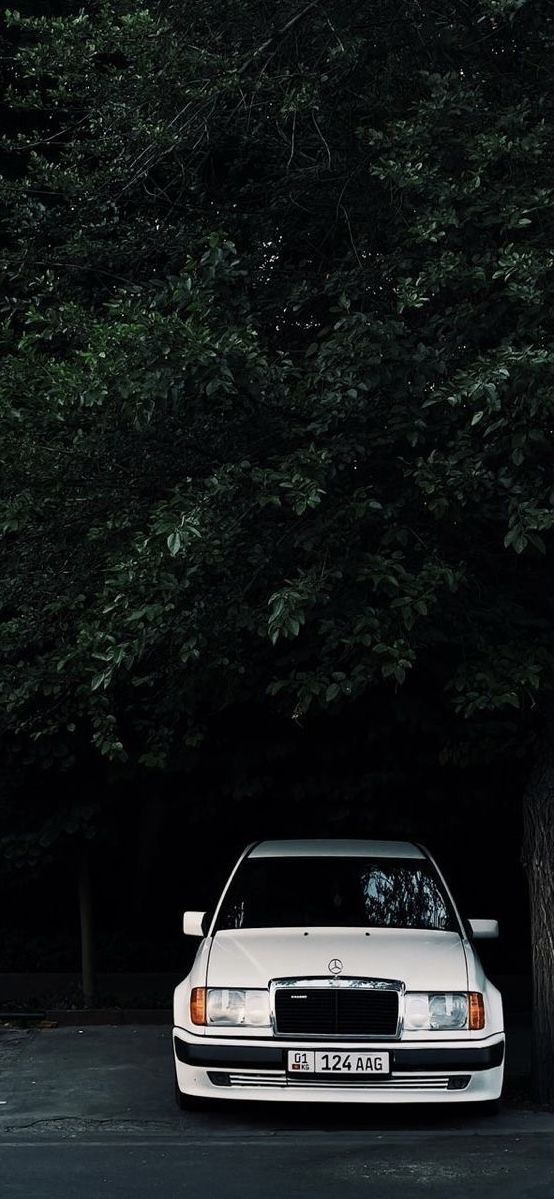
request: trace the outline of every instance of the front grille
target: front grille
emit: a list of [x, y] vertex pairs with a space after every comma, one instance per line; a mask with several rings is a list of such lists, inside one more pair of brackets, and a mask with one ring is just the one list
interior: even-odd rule
[[396, 1035], [398, 1022], [398, 992], [394, 990], [363, 988], [298, 988], [278, 988], [275, 993], [275, 1007], [276, 1031], [281, 1034], [294, 1035], [365, 1037], [384, 1037]]

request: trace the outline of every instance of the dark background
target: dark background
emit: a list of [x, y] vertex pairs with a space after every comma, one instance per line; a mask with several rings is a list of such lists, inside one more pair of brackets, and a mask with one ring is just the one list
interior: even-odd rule
[[[127, 779], [87, 782], [100, 804], [96, 836], [88, 843], [93, 884], [97, 971], [185, 972], [196, 943], [181, 935], [183, 909], [208, 909], [215, 903], [228, 874], [245, 845], [262, 837], [351, 836], [411, 839], [423, 842], [436, 856], [465, 916], [499, 918], [502, 933], [499, 942], [481, 943], [479, 949], [484, 965], [495, 975], [525, 975], [530, 971], [526, 880], [520, 861], [520, 801], [524, 780], [524, 767], [510, 756], [505, 762], [463, 768], [438, 764], [431, 730], [428, 740], [407, 723], [374, 741], [370, 705], [354, 706], [340, 718], [314, 720], [305, 729], [278, 719], [269, 707], [237, 709], [212, 723], [206, 745], [198, 750], [192, 770], [163, 777], [150, 772]], [[83, 843], [68, 836], [47, 852], [38, 867], [6, 871], [0, 878], [3, 971], [79, 971], [80, 957], [77, 864]], [[33, 783], [36, 808], [55, 784], [63, 801], [85, 787], [83, 772], [77, 777], [38, 776]], [[28, 783], [20, 801], [29, 803]]]

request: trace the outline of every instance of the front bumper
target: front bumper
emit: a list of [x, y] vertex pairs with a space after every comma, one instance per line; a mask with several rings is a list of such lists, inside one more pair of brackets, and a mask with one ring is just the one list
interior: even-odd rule
[[[286, 1075], [287, 1049], [299, 1049], [299, 1042], [238, 1041], [202, 1038], [194, 1043], [182, 1028], [175, 1028], [173, 1036], [175, 1067], [179, 1088], [184, 1093], [200, 1097], [258, 1100], [385, 1103], [468, 1102], [495, 1100], [501, 1095], [503, 1081], [505, 1042], [504, 1034], [497, 1034], [478, 1043], [447, 1042], [377, 1043], [333, 1043], [333, 1048], [343, 1051], [378, 1050], [386, 1048], [391, 1053], [391, 1075], [385, 1079], [351, 1079], [347, 1075], [330, 1078]], [[328, 1043], [310, 1043], [310, 1049], [328, 1049]]]

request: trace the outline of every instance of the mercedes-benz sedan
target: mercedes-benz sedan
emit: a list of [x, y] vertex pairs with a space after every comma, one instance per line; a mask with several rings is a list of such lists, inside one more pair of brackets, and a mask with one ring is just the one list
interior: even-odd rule
[[485, 974], [474, 944], [477, 938], [498, 936], [496, 920], [464, 920], [436, 863], [424, 848], [408, 842], [349, 840], [264, 841], [248, 847], [235, 867], [211, 918], [200, 912], [185, 912], [184, 933], [202, 937], [190, 975], [175, 989], [173, 1038], [177, 1102], [186, 1107], [210, 1098], [367, 1103], [472, 1103], [490, 1111], [497, 1105], [502, 1091], [505, 1041], [501, 995]]

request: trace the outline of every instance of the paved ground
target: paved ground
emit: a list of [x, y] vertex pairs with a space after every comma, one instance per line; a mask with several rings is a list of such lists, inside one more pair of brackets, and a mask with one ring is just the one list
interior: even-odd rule
[[[554, 1194], [554, 1116], [510, 1107], [496, 1120], [468, 1115], [463, 1110], [350, 1108], [324, 1108], [317, 1105], [219, 1104], [203, 1114], [182, 1114], [174, 1107], [169, 1031], [162, 1027], [88, 1027], [0, 1033], [0, 1192], [3, 1199], [137, 1199], [149, 1197], [208, 1199], [221, 1194], [226, 1199], [297, 1199], [336, 1199], [336, 1195], [380, 1199], [445, 1199], [551, 1199]], [[525, 1041], [515, 1036], [509, 1063], [511, 1079], [525, 1068]]]
[[2, 1151], [2, 1194], [8, 1199], [149, 1199], [153, 1197], [196, 1199], [259, 1199], [338, 1199], [412, 1199], [479, 1199], [551, 1199], [554, 1186], [553, 1150], [544, 1136], [509, 1145], [504, 1138], [487, 1138], [477, 1144], [470, 1138], [436, 1143], [431, 1137], [398, 1146], [322, 1141], [318, 1144], [216, 1143], [124, 1146], [65, 1145], [61, 1150], [43, 1145]]

